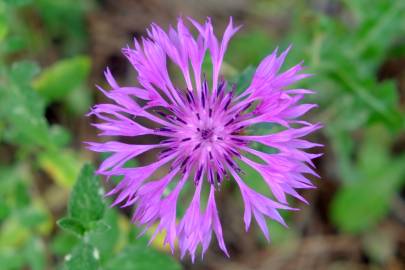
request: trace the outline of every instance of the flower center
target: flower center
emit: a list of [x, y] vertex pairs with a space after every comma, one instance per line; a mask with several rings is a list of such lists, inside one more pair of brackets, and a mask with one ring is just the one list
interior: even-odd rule
[[226, 81], [221, 81], [216, 90], [209, 92], [207, 81], [204, 80], [201, 91], [197, 93], [193, 91], [179, 91], [181, 104], [172, 104], [169, 110], [174, 114], [167, 114], [164, 112], [156, 112], [163, 117], [171, 124], [157, 130], [160, 134], [168, 138], [162, 141], [166, 146], [166, 149], [162, 150], [159, 156], [161, 159], [171, 155], [175, 158], [171, 167], [179, 167], [183, 173], [187, 171], [195, 171], [194, 183], [198, 184], [203, 173], [211, 184], [221, 183], [225, 177], [229, 175], [228, 168], [238, 173], [242, 171], [234, 160], [234, 157], [240, 157], [240, 147], [246, 145], [246, 141], [238, 135], [244, 128], [244, 121], [248, 115], [246, 111], [250, 108], [252, 102], [245, 104], [235, 104], [235, 86], [228, 92]]
[[202, 129], [200, 133], [202, 140], [211, 140], [214, 134], [214, 133], [213, 129]]

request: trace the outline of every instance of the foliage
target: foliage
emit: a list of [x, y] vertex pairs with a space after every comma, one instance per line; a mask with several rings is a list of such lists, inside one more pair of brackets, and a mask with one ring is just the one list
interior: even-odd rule
[[149, 248], [145, 249], [145, 240], [142, 239], [133, 243], [129, 243], [123, 248], [117, 249], [117, 238], [113, 238], [106, 242], [104, 235], [110, 234], [110, 229], [118, 227], [116, 226], [118, 215], [115, 213], [108, 215], [105, 210], [105, 202], [103, 198], [104, 193], [100, 185], [100, 180], [95, 175], [94, 169], [89, 165], [84, 165], [80, 174], [73, 188], [68, 204], [68, 215], [58, 220], [58, 224], [63, 230], [76, 236], [78, 239], [77, 243], [73, 246], [70, 253], [65, 256], [64, 268], [69, 270], [92, 269], [160, 269], [163, 267], [166, 269], [180, 269], [180, 265], [173, 260], [170, 256]]
[[[2, 269], [181, 269], [180, 264], [170, 255], [166, 254], [160, 242], [148, 246], [146, 237], [135, 238], [138, 233], [122, 210], [108, 208], [100, 178], [94, 176], [93, 165], [83, 165], [89, 158], [80, 143], [83, 139], [77, 124], [93, 102], [89, 79], [92, 62], [89, 52], [89, 37], [85, 16], [101, 1], [49, 0], [0, 0], [0, 264]], [[386, 60], [405, 56], [405, 0], [384, 1], [348, 0], [336, 1], [340, 8], [338, 12], [330, 13], [307, 3], [323, 1], [274, 1], [256, 0], [247, 11], [264, 21], [278, 13], [293, 19], [278, 32], [261, 25], [250, 30], [247, 24], [230, 44], [223, 71], [237, 86], [237, 91], [243, 91], [249, 83], [261, 58], [270, 52], [278, 45], [283, 48], [294, 45], [286, 61], [296, 62], [303, 60], [315, 76], [298, 86], [317, 90], [311, 101], [321, 105], [310, 117], [312, 121], [319, 121], [325, 124], [322, 135], [327, 155], [322, 161], [332, 163], [322, 181], [338, 181], [338, 191], [330, 198], [329, 221], [340, 233], [356, 233], [372, 244], [369, 252], [378, 254], [379, 238], [372, 233], [393, 209], [393, 201], [405, 187], [405, 154], [392, 151], [393, 146], [405, 130], [405, 112], [395, 81], [379, 79], [378, 71]], [[272, 224], [270, 228], [276, 246], [299, 236], [293, 225], [287, 230]], [[245, 167], [251, 185], [268, 192], [259, 175]], [[49, 115], [55, 108], [64, 119], [52, 120]], [[261, 130], [269, 130], [272, 126], [257, 126]]]

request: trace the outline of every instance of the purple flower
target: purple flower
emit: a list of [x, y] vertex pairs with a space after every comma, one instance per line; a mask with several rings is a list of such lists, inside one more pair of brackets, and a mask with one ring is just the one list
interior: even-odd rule
[[[202, 255], [208, 249], [213, 231], [221, 249], [228, 256], [214, 194], [225, 180], [235, 181], [239, 188], [245, 205], [244, 221], [247, 231], [253, 215], [268, 240], [266, 217], [285, 224], [278, 209], [295, 210], [288, 205], [286, 195], [290, 195], [302, 201], [307, 202], [296, 190], [314, 187], [305, 175], [317, 175], [313, 169], [312, 159], [321, 155], [307, 153], [302, 150], [320, 145], [300, 138], [320, 128], [320, 124], [313, 124], [297, 119], [317, 105], [311, 104], [299, 104], [301, 99], [312, 91], [304, 89], [288, 89], [290, 85], [310, 75], [301, 72], [303, 67], [299, 64], [283, 72], [279, 71], [290, 48], [280, 54], [276, 50], [262, 61], [255, 72], [250, 86], [239, 95], [219, 74], [228, 43], [239, 27], [234, 27], [231, 18], [220, 43], [215, 35], [210, 18], [202, 25], [190, 19], [198, 34], [195, 39], [181, 19], [178, 19], [177, 30], [171, 27], [167, 33], [154, 23], [148, 30], [148, 36], [140, 42], [135, 39], [133, 48], [124, 48], [123, 52], [137, 72], [140, 86], [119, 86], [107, 68], [105, 76], [111, 88], [110, 92], [100, 89], [112, 102], [107, 104], [97, 104], [92, 109], [90, 113], [102, 121], [93, 125], [101, 131], [100, 136], [123, 136], [130, 137], [149, 135], [162, 140], [156, 144], [129, 144], [116, 141], [109, 141], [102, 143], [88, 143], [89, 149], [98, 152], [113, 152], [101, 165], [97, 172], [108, 177], [121, 175], [122, 179], [108, 194], [116, 196], [113, 205], [135, 206], [132, 221], [146, 229], [157, 223], [157, 228], [152, 239], [160, 232], [166, 231], [165, 243], [169, 244], [173, 253], [177, 239], [182, 258], [188, 251], [194, 261], [198, 246], [202, 246]], [[270, 199], [249, 187], [249, 179], [242, 180], [241, 162], [258, 171], [274, 196]], [[161, 152], [150, 165], [133, 168], [123, 167], [126, 162], [148, 151], [157, 149]], [[265, 135], [254, 134], [254, 128], [248, 128], [259, 123], [271, 123], [277, 126], [277, 130]], [[202, 63], [207, 53], [212, 63], [212, 80], [208, 81], [202, 71]], [[178, 204], [185, 206], [186, 184], [193, 193], [183, 216], [176, 218]], [[169, 66], [182, 72], [183, 86], [175, 85], [169, 74]], [[258, 143], [277, 150], [272, 154], [251, 148]], [[163, 167], [170, 167], [168, 173], [159, 179], [155, 173]], [[146, 121], [155, 123], [156, 129], [146, 125]]]

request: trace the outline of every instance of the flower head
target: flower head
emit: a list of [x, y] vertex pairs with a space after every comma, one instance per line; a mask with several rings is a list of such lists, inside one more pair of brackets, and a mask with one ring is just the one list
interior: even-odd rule
[[[219, 43], [209, 18], [203, 25], [189, 19], [199, 35], [195, 38], [180, 18], [176, 30], [171, 27], [167, 33], [154, 23], [148, 30], [148, 36], [140, 42], [135, 39], [133, 48], [124, 48], [123, 52], [138, 74], [139, 86], [119, 86], [108, 69], [104, 74], [112, 90], [99, 89], [113, 102], [106, 104], [97, 104], [92, 109], [89, 115], [94, 115], [102, 121], [93, 125], [100, 130], [102, 136], [125, 136], [130, 137], [148, 135], [161, 138], [158, 144], [130, 144], [114, 141], [99, 143], [88, 143], [89, 149], [98, 152], [113, 152], [100, 166], [97, 173], [107, 176], [122, 176], [122, 180], [107, 194], [116, 196], [113, 205], [135, 206], [132, 221], [149, 229], [154, 223], [158, 226], [152, 239], [160, 232], [166, 231], [165, 242], [174, 250], [177, 238], [182, 257], [188, 252], [194, 261], [198, 246], [202, 246], [202, 255], [207, 250], [214, 232], [221, 249], [228, 256], [215, 199], [219, 186], [225, 181], [235, 181], [239, 188], [245, 205], [244, 222], [248, 230], [253, 215], [265, 236], [269, 238], [266, 222], [266, 217], [285, 224], [278, 210], [283, 209], [292, 210], [287, 201], [286, 194], [305, 202], [296, 190], [314, 187], [305, 175], [309, 174], [316, 175], [311, 160], [320, 155], [307, 153], [302, 150], [319, 145], [300, 138], [320, 128], [319, 124], [296, 120], [316, 105], [310, 104], [298, 104], [301, 99], [312, 91], [304, 89], [289, 89], [289, 85], [307, 76], [299, 64], [283, 72], [279, 71], [290, 48], [280, 54], [276, 50], [262, 61], [254, 74], [250, 86], [240, 94], [236, 94], [235, 87], [220, 77], [220, 71], [226, 49], [231, 38], [239, 28], [234, 26], [231, 19]], [[249, 187], [249, 179], [243, 180], [242, 163], [258, 171], [273, 194], [274, 200]], [[132, 168], [124, 167], [125, 162], [155, 148], [161, 150], [155, 161], [145, 166]], [[192, 185], [193, 194], [183, 216], [177, 217], [177, 205], [184, 202], [183, 186]], [[264, 135], [254, 134], [249, 127], [260, 123], [271, 123], [281, 128]], [[169, 72], [169, 64], [179, 69], [184, 80], [184, 87], [174, 84]], [[202, 63], [207, 53], [212, 63], [212, 79], [208, 82], [202, 71]], [[252, 148], [255, 143], [276, 149], [273, 154]], [[163, 167], [169, 167], [167, 174], [160, 178], [155, 173]], [[156, 128], [146, 127], [145, 119], [155, 123]], [[207, 190], [207, 197], [203, 199], [203, 190]]]

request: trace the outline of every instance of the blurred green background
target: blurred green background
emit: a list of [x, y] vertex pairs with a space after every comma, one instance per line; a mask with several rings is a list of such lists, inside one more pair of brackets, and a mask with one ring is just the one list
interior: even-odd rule
[[[193, 1], [133, 0], [0, 0], [0, 269], [106, 269], [110, 270], [197, 269], [405, 269], [405, 1], [401, 0], [253, 0]], [[140, 231], [129, 223], [130, 211], [108, 207], [109, 201], [103, 198], [103, 182], [93, 176], [93, 168], [102, 158], [84, 149], [83, 141], [96, 140], [95, 131], [89, 124], [91, 120], [84, 116], [91, 105], [104, 99], [95, 89], [94, 84], [106, 84], [101, 74], [107, 65], [122, 84], [135, 84], [136, 74], [120, 53], [120, 48], [143, 35], [150, 22], [156, 22], [165, 27], [175, 22], [178, 15], [191, 16], [201, 21], [207, 16], [212, 17], [217, 30], [222, 31], [230, 15], [244, 27], [231, 42], [223, 69], [224, 76], [236, 82], [241, 89], [249, 83], [254, 69], [262, 58], [278, 46], [283, 49], [292, 44], [293, 48], [287, 59], [286, 67], [303, 59], [314, 77], [299, 83], [300, 87], [315, 89], [319, 93], [309, 98], [321, 106], [306, 117], [312, 121], [325, 123], [325, 128], [310, 138], [324, 144], [324, 156], [316, 161], [321, 180], [313, 180], [319, 188], [302, 193], [312, 205], [294, 204], [303, 210], [286, 216], [288, 229], [269, 221], [272, 242], [268, 245], [255, 227], [245, 234], [242, 218], [243, 206], [238, 191], [230, 184], [224, 188], [218, 198], [225, 239], [231, 253], [231, 259], [225, 259], [213, 242], [204, 260], [192, 265], [188, 259], [181, 261], [169, 255], [160, 238], [146, 249], [147, 237], [135, 238]], [[260, 189], [259, 175], [247, 171], [251, 184]], [[149, 161], [147, 156], [133, 162], [133, 166]]]

